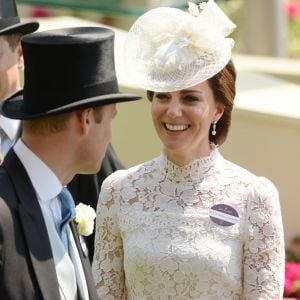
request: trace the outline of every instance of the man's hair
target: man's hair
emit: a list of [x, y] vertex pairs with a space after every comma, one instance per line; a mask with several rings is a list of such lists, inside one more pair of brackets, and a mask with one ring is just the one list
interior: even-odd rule
[[24, 120], [23, 123], [23, 129], [35, 134], [43, 134], [41, 135], [52, 134], [57, 133], [66, 130], [68, 127], [68, 121], [71, 117], [72, 113], [68, 112], [69, 113], [65, 113], [56, 115], [47, 116], [35, 119], [29, 120]]
[[10, 47], [11, 51], [15, 51], [17, 47], [17, 46], [21, 40], [22, 34], [20, 33], [12, 33], [14, 34], [9, 34], [3, 35], [3, 36], [8, 43], [9, 47]]
[[[24, 130], [28, 130], [29, 132], [42, 135], [51, 134], [57, 133], [66, 130], [68, 127], [68, 122], [74, 112], [69, 112], [56, 115], [47, 116], [31, 120], [23, 120], [23, 126]], [[94, 119], [96, 123], [101, 123], [103, 115], [102, 110], [103, 106], [93, 108], [93, 113]]]
[[101, 123], [103, 116], [103, 106], [97, 106], [99, 107], [95, 107], [93, 108], [94, 114], [94, 119], [96, 123]]

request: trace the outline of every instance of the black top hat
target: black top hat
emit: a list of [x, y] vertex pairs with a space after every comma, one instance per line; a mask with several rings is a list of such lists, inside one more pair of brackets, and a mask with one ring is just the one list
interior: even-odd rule
[[37, 30], [39, 26], [39, 22], [21, 22], [17, 12], [17, 9], [16, 4], [14, 0], [0, 0], [0, 35], [7, 34], [18, 33], [25, 34], [33, 32]]
[[28, 34], [22, 38], [22, 45], [25, 65], [24, 84], [24, 89], [7, 99], [3, 104], [1, 110], [3, 115], [15, 119], [31, 119], [85, 108], [126, 101], [137, 100], [141, 97], [130, 94], [124, 94], [119, 92], [114, 63], [114, 32], [110, 29], [98, 27], [82, 27], [80, 28], [67, 28]]

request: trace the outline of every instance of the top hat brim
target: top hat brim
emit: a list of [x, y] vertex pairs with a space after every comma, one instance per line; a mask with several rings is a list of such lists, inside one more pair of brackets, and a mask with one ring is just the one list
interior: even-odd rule
[[[136, 95], [125, 93], [118, 93], [98, 96], [90, 98], [80, 100], [57, 108], [49, 110], [45, 112], [28, 112], [24, 111], [23, 90], [16, 93], [4, 101], [0, 108], [0, 114], [12, 119], [27, 120], [31, 119], [35, 119], [47, 116], [60, 114], [74, 111], [90, 107], [94, 107], [117, 103], [139, 100], [141, 97]], [[40, 100], [43, 101], [43, 99]]]
[[4, 28], [0, 29], [0, 35], [8, 34], [12, 34], [17, 33], [26, 34], [34, 32], [39, 28], [39, 24], [40, 23], [32, 21], [34, 22], [21, 22]]

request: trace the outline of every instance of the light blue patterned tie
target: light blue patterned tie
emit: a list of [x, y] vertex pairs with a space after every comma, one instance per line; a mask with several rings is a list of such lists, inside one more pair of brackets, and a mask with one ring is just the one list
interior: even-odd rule
[[58, 196], [58, 198], [60, 201], [61, 205], [61, 209], [62, 219], [59, 226], [59, 234], [62, 241], [67, 252], [69, 253], [69, 246], [68, 237], [67, 226], [70, 221], [74, 218], [75, 214], [75, 204], [71, 194], [70, 193], [68, 189], [64, 187], [63, 189]]

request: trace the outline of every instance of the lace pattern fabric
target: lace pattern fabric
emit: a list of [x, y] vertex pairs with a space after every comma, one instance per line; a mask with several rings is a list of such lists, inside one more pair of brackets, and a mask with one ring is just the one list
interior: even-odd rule
[[[283, 290], [284, 260], [283, 232], [280, 208], [277, 190], [268, 179], [257, 177], [244, 169], [226, 161], [215, 148], [209, 157], [197, 160], [186, 166], [180, 167], [167, 160], [163, 155], [150, 161], [127, 170], [117, 171], [105, 180], [101, 192], [97, 215], [95, 249], [93, 271], [100, 299], [124, 299], [125, 291], [129, 300], [174, 299], [178, 300], [191, 299], [225, 299], [232, 300], [247, 299], [256, 300], [281, 299]], [[213, 222], [208, 214], [214, 204], [225, 204], [234, 208], [239, 213], [238, 222], [231, 226], [221, 226]]]

